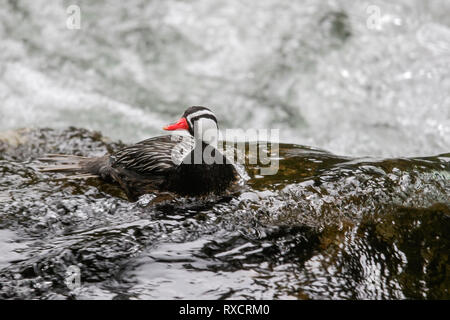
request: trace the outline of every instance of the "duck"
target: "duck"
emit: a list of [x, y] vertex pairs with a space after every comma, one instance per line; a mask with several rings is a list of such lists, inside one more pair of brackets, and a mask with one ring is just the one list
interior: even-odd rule
[[54, 172], [75, 174], [81, 177], [97, 177], [106, 182], [118, 185], [125, 193], [129, 200], [135, 202], [143, 194], [162, 192], [168, 192], [182, 196], [201, 196], [211, 194], [221, 194], [238, 181], [238, 174], [234, 165], [227, 157], [218, 150], [217, 145], [219, 128], [217, 118], [209, 108], [201, 106], [192, 106], [187, 109], [178, 121], [162, 128], [167, 131], [184, 131], [188, 134], [180, 135], [175, 134], [153, 137], [123, 148], [113, 153], [109, 153], [99, 157], [84, 157], [69, 155], [50, 154], [38, 160], [53, 162], [53, 165], [45, 166], [40, 168], [40, 172]]

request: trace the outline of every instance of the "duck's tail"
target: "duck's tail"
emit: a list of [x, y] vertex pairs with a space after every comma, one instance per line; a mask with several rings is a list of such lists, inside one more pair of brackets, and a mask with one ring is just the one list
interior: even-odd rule
[[46, 154], [45, 157], [37, 159], [40, 161], [49, 163], [49, 165], [37, 167], [40, 172], [56, 172], [68, 174], [75, 174], [68, 177], [72, 178], [85, 178], [98, 177], [99, 173], [96, 164], [99, 163], [101, 158], [91, 158], [72, 155], [54, 154]]

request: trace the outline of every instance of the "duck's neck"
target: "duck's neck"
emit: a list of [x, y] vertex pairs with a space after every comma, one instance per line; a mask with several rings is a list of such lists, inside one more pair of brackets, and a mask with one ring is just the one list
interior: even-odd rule
[[212, 125], [209, 121], [205, 123], [205, 121], [201, 122], [199, 121], [197, 126], [194, 129], [194, 134], [193, 136], [196, 148], [198, 146], [200, 147], [205, 145], [210, 145], [215, 148], [217, 148], [219, 132], [217, 127], [214, 122]]
[[190, 160], [192, 164], [202, 164], [204, 163], [209, 164], [213, 163], [217, 148], [218, 142], [218, 129], [215, 123], [204, 122], [197, 122], [193, 134], [194, 145], [192, 150], [185, 160]]
[[209, 144], [204, 141], [200, 140], [195, 140], [194, 145], [194, 147], [190, 153], [186, 158], [190, 158], [191, 164], [210, 164], [213, 162], [213, 158], [215, 155], [217, 143], [215, 144]]

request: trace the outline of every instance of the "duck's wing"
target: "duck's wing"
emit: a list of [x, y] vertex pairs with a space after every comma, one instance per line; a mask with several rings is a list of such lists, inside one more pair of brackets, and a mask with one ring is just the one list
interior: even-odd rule
[[131, 146], [124, 148], [113, 154], [110, 158], [111, 168], [124, 169], [144, 175], [159, 175], [164, 174], [176, 168], [181, 162], [184, 157], [193, 149], [194, 143], [194, 139], [189, 136], [170, 135], [151, 138], [137, 143]]

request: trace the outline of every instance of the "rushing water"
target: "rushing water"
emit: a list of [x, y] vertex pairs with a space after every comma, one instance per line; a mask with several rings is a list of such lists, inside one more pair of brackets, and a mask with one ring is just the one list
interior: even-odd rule
[[[450, 38], [450, 1], [370, 1], [257, 1], [166, 1], [95, 1], [9, 1], [0, 7], [0, 224], [0, 298], [141, 298], [295, 298], [357, 298], [361, 299], [450, 298], [449, 254], [450, 250]], [[96, 156], [129, 143], [161, 133], [161, 126], [176, 119], [188, 105], [211, 105], [220, 120], [221, 128], [280, 128], [280, 168], [276, 175], [261, 177], [256, 166], [246, 164], [247, 181], [238, 192], [226, 196], [197, 199], [144, 195], [137, 203], [129, 203], [119, 189], [95, 179], [79, 180], [36, 172], [37, 159], [47, 152]], [[67, 6], [77, 4], [81, 10], [81, 29], [66, 28]], [[81, 271], [81, 286], [70, 290], [65, 283], [68, 269], [75, 266]], [[68, 127], [84, 127], [101, 133]], [[377, 20], [373, 8], [381, 10]]]
[[[106, 143], [101, 135], [78, 129], [57, 130], [16, 130], [0, 147], [0, 190], [2, 267], [0, 293], [3, 297], [78, 298], [348, 298], [449, 298], [448, 264], [450, 217], [450, 154], [424, 158], [378, 159], [339, 157], [323, 151], [294, 145], [280, 145], [280, 169], [276, 175], [260, 177], [256, 166], [247, 165], [248, 179], [240, 192], [226, 196], [202, 199], [178, 198], [145, 195], [136, 203], [130, 203], [118, 188], [93, 179], [85, 180], [66, 179], [59, 175], [45, 175], [34, 170], [39, 163], [35, 159], [46, 153], [75, 153], [89, 156], [101, 154], [120, 145]], [[80, 268], [82, 286], [70, 291], [63, 282], [71, 265]]]

